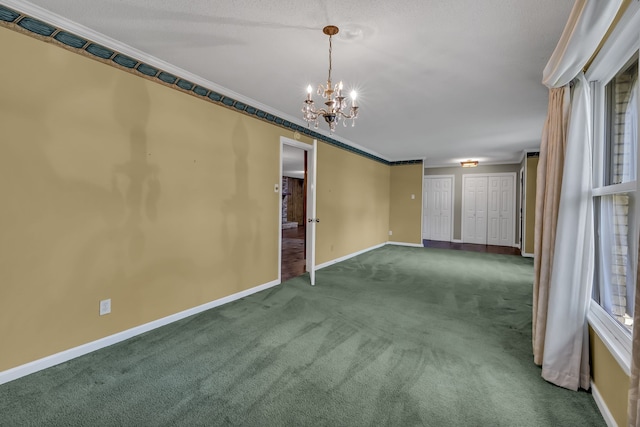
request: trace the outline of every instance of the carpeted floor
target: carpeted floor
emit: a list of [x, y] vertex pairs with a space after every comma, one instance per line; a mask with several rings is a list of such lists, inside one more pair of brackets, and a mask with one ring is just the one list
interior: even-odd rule
[[561, 389], [543, 381], [531, 355], [531, 309], [532, 261], [521, 257], [445, 250], [387, 246], [317, 272], [317, 286], [307, 286], [303, 275], [282, 285], [170, 325], [47, 370], [0, 386], [0, 426], [46, 425], [125, 426], [198, 425], [297, 426], [601, 426], [605, 425], [590, 394]]

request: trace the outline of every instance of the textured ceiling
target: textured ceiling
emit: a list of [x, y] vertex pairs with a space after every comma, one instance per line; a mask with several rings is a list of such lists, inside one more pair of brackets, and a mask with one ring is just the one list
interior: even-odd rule
[[540, 84], [542, 71], [560, 36], [574, 0], [425, 0], [397, 1], [365, 0], [304, 2], [293, 0], [262, 1], [256, 0], [115, 0], [97, 1], [75, 0], [33, 0], [32, 3], [276, 110], [304, 125], [300, 110], [308, 83], [315, 87], [326, 80], [328, 63], [328, 38], [320, 31], [328, 23], [341, 28], [333, 43], [334, 81], [343, 80], [348, 89], [355, 88], [359, 91], [360, 115], [355, 128], [337, 127], [335, 139], [364, 148], [390, 161], [425, 158], [427, 165], [445, 165], [469, 158], [477, 159], [484, 163], [517, 162], [523, 150], [538, 148], [547, 104], [547, 89]]

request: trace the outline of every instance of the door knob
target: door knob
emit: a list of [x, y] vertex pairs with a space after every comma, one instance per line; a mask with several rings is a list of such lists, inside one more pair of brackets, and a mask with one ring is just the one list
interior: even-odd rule
[[321, 222], [320, 221], [319, 218], [316, 218], [315, 221], [317, 223]]

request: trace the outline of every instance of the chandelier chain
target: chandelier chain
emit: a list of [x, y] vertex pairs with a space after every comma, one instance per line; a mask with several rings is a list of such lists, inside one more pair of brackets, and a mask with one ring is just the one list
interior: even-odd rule
[[330, 34], [329, 39], [329, 62], [328, 79], [329, 85], [331, 84], [331, 80], [332, 64], [332, 37]]

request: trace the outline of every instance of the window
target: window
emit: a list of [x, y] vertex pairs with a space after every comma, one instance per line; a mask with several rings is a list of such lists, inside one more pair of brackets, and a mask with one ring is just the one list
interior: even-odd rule
[[633, 316], [635, 281], [636, 253], [633, 222], [634, 193], [618, 193], [594, 198], [594, 209], [596, 225], [599, 230], [599, 237], [596, 242], [597, 273], [593, 290], [593, 299], [610, 315], [619, 323], [630, 331], [633, 324]]
[[592, 300], [589, 307], [588, 320], [590, 325], [626, 373], [630, 374], [632, 340], [631, 336], [633, 325], [635, 294], [639, 288], [636, 281], [638, 258], [638, 238], [640, 231], [640, 181], [637, 170], [639, 141], [637, 129], [640, 116], [639, 107], [638, 62], [640, 46], [640, 3], [632, 2], [617, 25], [613, 29], [585, 73], [587, 79], [591, 85], [593, 137], [593, 199], [595, 238], [595, 265]]
[[638, 104], [638, 57], [637, 52], [615, 75], [608, 83], [601, 88], [604, 92], [604, 108], [594, 110], [604, 112], [604, 130], [601, 143], [594, 146], [599, 147], [594, 154], [595, 163], [594, 215], [596, 234], [596, 265], [593, 290], [593, 299], [612, 318], [630, 334], [633, 326], [633, 316], [635, 292], [637, 259], [636, 183]]
[[605, 185], [613, 185], [636, 180], [636, 157], [638, 104], [637, 100], [638, 72], [638, 54], [605, 86], [606, 100], [605, 108], [607, 117], [605, 122], [606, 130], [606, 163], [605, 168], [606, 174]]

